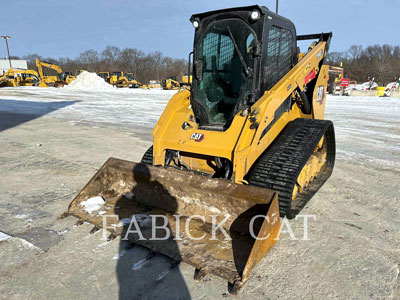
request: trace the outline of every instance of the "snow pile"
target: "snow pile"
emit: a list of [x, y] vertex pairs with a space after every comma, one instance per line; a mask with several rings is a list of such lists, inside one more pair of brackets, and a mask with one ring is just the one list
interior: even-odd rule
[[99, 196], [97, 196], [89, 199], [80, 203], [80, 205], [84, 207], [84, 208], [89, 214], [100, 209], [104, 204], [105, 202], [103, 198]]
[[97, 90], [95, 91], [104, 90], [112, 90], [115, 88], [114, 87], [106, 82], [103, 78], [99, 77], [96, 73], [92, 73], [85, 71], [83, 71], [78, 75], [74, 81], [73, 81], [68, 85], [64, 86], [64, 89], [73, 90]]

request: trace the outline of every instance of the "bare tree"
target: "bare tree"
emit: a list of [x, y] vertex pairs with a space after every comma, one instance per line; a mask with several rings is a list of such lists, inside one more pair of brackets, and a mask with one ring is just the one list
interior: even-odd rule
[[92, 49], [84, 52], [79, 55], [79, 60], [82, 64], [82, 65], [86, 66], [85, 70], [86, 69], [91, 72], [96, 72], [100, 71], [98, 69], [99, 60], [97, 51], [96, 51]]
[[107, 69], [110, 70], [111, 68], [118, 69], [119, 69], [118, 60], [119, 57], [121, 52], [119, 48], [119, 47], [109, 45], [106, 48], [101, 54], [101, 56], [104, 62]]
[[348, 52], [349, 58], [350, 60], [359, 59], [363, 52], [363, 47], [360, 45], [354, 45], [352, 46], [351, 46], [347, 52]]
[[[23, 57], [28, 63], [28, 68], [35, 69], [35, 59], [46, 60], [58, 64], [66, 71], [74, 72], [76, 70], [84, 69], [95, 72], [102, 71], [106, 71], [111, 72], [115, 71], [132, 72], [137, 79], [141, 82], [146, 83], [150, 80], [161, 80], [169, 76], [175, 76], [179, 79], [183, 75], [187, 73], [188, 64], [186, 59], [180, 59], [168, 57], [164, 57], [161, 52], [155, 52], [146, 54], [142, 51], [135, 48], [125, 48], [121, 50], [118, 47], [109, 45], [100, 54], [94, 50], [88, 50], [82, 53], [76, 59], [66, 58], [61, 58], [57, 59], [49, 58], [44, 58], [37, 54], [30, 54]], [[375, 45], [364, 48], [359, 45], [354, 45], [344, 52], [329, 52], [326, 63], [330, 65], [337, 66], [343, 64], [345, 76], [353, 80], [360, 82], [364, 82], [368, 76], [373, 77], [381, 84], [386, 84], [392, 81], [394, 76], [400, 76], [400, 46], [380, 45]]]
[[131, 72], [133, 73], [135, 78], [137, 77], [137, 66], [139, 62], [140, 58], [141, 58], [145, 55], [142, 51], [138, 50], [135, 48], [124, 48], [120, 53], [119, 58], [121, 70], [127, 72]]
[[338, 66], [342, 63], [344, 68], [345, 76], [351, 79], [359, 82], [363, 82], [367, 80], [367, 77], [374, 77], [376, 82], [382, 85], [385, 85], [393, 80], [393, 77], [400, 75], [400, 46], [380, 45], [367, 46], [364, 50], [363, 46], [355, 45], [350, 47], [348, 51], [344, 52], [333, 52], [328, 55], [327, 63], [331, 65]]
[[36, 54], [29, 54], [25, 56], [24, 55], [23, 59], [27, 60], [28, 69], [36, 69], [36, 67], [35, 60], [37, 59], [42, 60], [42, 57], [40, 55]]

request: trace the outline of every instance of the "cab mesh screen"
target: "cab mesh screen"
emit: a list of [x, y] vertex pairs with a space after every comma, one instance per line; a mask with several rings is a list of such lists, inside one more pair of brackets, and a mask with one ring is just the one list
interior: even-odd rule
[[292, 65], [293, 46], [294, 40], [292, 33], [290, 31], [273, 26], [271, 30], [269, 31], [266, 62], [264, 68], [264, 81], [265, 89], [269, 90], [291, 69]]
[[215, 33], [208, 33], [204, 39], [203, 44], [203, 58], [206, 66], [206, 70], [211, 71], [213, 67], [213, 60], [215, 60], [215, 67], [220, 70], [226, 70], [230, 64], [231, 61], [234, 54], [234, 46], [232, 40], [227, 36], [223, 35], [219, 35]]

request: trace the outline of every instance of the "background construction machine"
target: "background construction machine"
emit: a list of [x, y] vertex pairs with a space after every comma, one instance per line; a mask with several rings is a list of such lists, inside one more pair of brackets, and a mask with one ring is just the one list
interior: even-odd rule
[[328, 92], [330, 94], [334, 94], [338, 88], [340, 89], [341, 82], [344, 77], [344, 70], [342, 67], [330, 66], [329, 65], [329, 69]]
[[99, 71], [98, 76], [102, 78], [108, 83], [110, 83], [110, 73], [108, 72], [100, 72]]
[[5, 87], [28, 86], [32, 86], [47, 87], [44, 81], [39, 75], [36, 71], [28, 69], [24, 70], [15, 69], [11, 68], [0, 77], [0, 87]]
[[180, 88], [180, 83], [177, 81], [176, 76], [170, 76], [165, 79], [161, 81], [161, 85], [164, 90], [179, 90]]
[[187, 89], [190, 88], [193, 78], [192, 80], [192, 75], [188, 74], [184, 74], [186, 75], [183, 75], [180, 83], [181, 88]]
[[118, 71], [119, 72], [114, 72], [111, 74], [109, 83], [116, 86], [120, 88], [138, 88], [142, 86], [144, 86], [134, 78], [133, 73], [125, 73], [124, 75], [124, 72]]
[[0, 77], [0, 87], [16, 87], [17, 85], [17, 79], [16, 79], [12, 68], [10, 69], [2, 75]]
[[[39, 75], [44, 81], [48, 86], [62, 87], [66, 84], [70, 84], [77, 77], [73, 76], [71, 72], [63, 72], [63, 71], [61, 67], [55, 64], [43, 61], [39, 61], [39, 59], [36, 59], [36, 65], [38, 72]], [[53, 70], [57, 72], [57, 76], [46, 76], [43, 71], [43, 67]]]
[[[172, 97], [153, 130], [153, 146], [144, 154], [141, 164], [110, 158], [70, 204], [68, 213], [102, 228], [104, 216], [117, 214], [122, 218], [148, 218], [153, 215], [163, 214], [168, 221], [168, 226], [177, 240], [149, 240], [153, 228], [143, 227], [143, 239], [135, 233], [128, 236], [131, 242], [140, 244], [177, 260], [187, 262], [195, 267], [197, 280], [208, 272], [225, 278], [232, 284], [231, 292], [235, 293], [249, 278], [252, 270], [279, 238], [280, 221], [279, 215], [293, 218], [329, 177], [333, 169], [335, 157], [335, 141], [333, 123], [324, 119], [328, 72], [328, 66], [324, 65], [332, 34], [326, 33], [298, 35], [292, 22], [260, 6], [247, 6], [192, 15], [191, 21], [195, 29], [193, 82], [191, 90], [181, 90]], [[100, 213], [85, 211], [84, 202], [99, 196], [105, 201]], [[306, 53], [300, 55], [296, 41], [316, 40]], [[107, 218], [106, 224], [115, 235], [121, 234], [122, 229], [114, 224], [119, 222]], [[230, 240], [221, 232], [214, 236], [211, 229], [216, 223], [229, 233]], [[175, 214], [186, 220], [187, 228], [184, 221], [178, 222]], [[201, 216], [192, 220], [193, 215]]]
[[181, 77], [181, 81], [179, 82], [176, 77], [177, 76], [170, 76], [165, 79], [161, 81], [161, 87], [165, 90], [177, 90], [182, 89], [180, 88], [186, 89], [190, 87], [192, 82], [192, 75], [188, 74], [186, 74]]
[[41, 80], [39, 75], [36, 71], [27, 69], [29, 70], [15, 70], [13, 73], [18, 74], [17, 79], [17, 85], [20, 86], [35, 86], [46, 87], [45, 83]]

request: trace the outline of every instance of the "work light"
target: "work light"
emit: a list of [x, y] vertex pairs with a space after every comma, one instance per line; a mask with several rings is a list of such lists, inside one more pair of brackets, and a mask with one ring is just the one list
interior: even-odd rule
[[259, 19], [260, 17], [260, 12], [258, 10], [254, 10], [251, 14], [251, 19], [254, 20], [254, 21]]
[[193, 27], [197, 29], [199, 26], [199, 22], [196, 20], [195, 19], [192, 23]]

